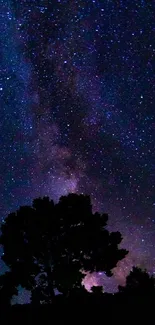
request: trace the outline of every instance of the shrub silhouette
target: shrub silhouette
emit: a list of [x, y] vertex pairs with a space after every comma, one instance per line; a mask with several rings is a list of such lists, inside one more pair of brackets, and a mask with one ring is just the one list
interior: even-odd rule
[[47, 197], [34, 199], [32, 206], [25, 206], [21, 207], [14, 213], [9, 214], [1, 228], [1, 233], [0, 242], [3, 246], [4, 254], [2, 258], [14, 275], [13, 279], [15, 286], [20, 285], [32, 291], [32, 301], [35, 303], [51, 303], [55, 295], [55, 288], [65, 295], [69, 295], [69, 293], [82, 287], [81, 283], [84, 276], [83, 271], [96, 272], [103, 271], [109, 276], [113, 275], [111, 271], [116, 265], [118, 261], [124, 258], [127, 253], [126, 249], [119, 249], [118, 246], [121, 242], [122, 238], [120, 232], [109, 232], [105, 227], [109, 218], [107, 214], [92, 213], [92, 206], [89, 196], [70, 194], [67, 196], [61, 197], [57, 205]]
[[6, 273], [1, 275], [0, 278], [0, 308], [4, 308], [9, 306], [11, 302], [12, 296], [18, 294], [17, 286], [14, 274], [12, 273], [14, 272], [6, 272]]

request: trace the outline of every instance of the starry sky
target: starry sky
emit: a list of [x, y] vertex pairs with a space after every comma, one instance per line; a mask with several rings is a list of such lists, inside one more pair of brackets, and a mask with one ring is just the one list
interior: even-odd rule
[[[46, 195], [57, 201], [61, 195], [65, 195], [70, 192], [90, 194], [92, 199], [94, 209], [109, 213], [109, 230], [120, 230], [124, 238], [121, 245], [131, 252], [116, 268], [112, 279], [105, 279], [103, 274], [87, 278], [87, 287], [92, 283], [104, 283], [106, 290], [113, 291], [119, 283], [124, 283], [126, 275], [134, 264], [147, 268], [149, 272], [155, 272], [155, 154], [155, 85], [154, 81], [155, 63], [155, 1], [136, 0], [20, 0], [1, 0], [0, 9], [0, 151], [0, 217], [2, 221], [9, 211], [13, 211], [21, 205], [30, 204], [33, 198]], [[5, 268], [1, 263], [1, 272]]]

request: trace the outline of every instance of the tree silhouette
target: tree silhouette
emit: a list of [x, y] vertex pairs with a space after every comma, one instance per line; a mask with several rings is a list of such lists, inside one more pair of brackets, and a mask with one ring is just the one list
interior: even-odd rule
[[149, 296], [153, 294], [155, 294], [155, 281], [154, 277], [150, 276], [146, 271], [147, 270], [143, 270], [137, 267], [133, 267], [133, 268], [129, 275], [127, 276], [126, 281], [126, 285], [125, 287], [121, 286], [119, 286], [119, 291], [120, 293], [124, 293], [127, 296], [131, 296], [129, 295], [136, 296]]
[[59, 202], [55, 204], [46, 197], [34, 200], [32, 206], [21, 207], [17, 212], [9, 214], [1, 228], [2, 234], [0, 238], [0, 242], [3, 246], [4, 250], [3, 260], [15, 275], [15, 283], [32, 291], [32, 299], [35, 301], [51, 302], [55, 294], [54, 288], [56, 288], [65, 295], [68, 295], [73, 289], [77, 290], [81, 288], [81, 283], [84, 276], [84, 271], [94, 272], [103, 271], [110, 277], [112, 274], [111, 270], [116, 266], [117, 262], [125, 257], [127, 250], [117, 248], [122, 239], [120, 232], [110, 232], [105, 227], [109, 218], [107, 214], [92, 213], [92, 208], [89, 196], [70, 194], [68, 196], [60, 198]]

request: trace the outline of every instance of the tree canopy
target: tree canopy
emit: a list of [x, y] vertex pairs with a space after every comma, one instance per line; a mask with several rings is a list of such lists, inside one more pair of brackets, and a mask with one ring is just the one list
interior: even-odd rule
[[108, 276], [112, 276], [112, 270], [116, 265], [118, 261], [123, 259], [126, 255], [128, 251], [119, 248], [122, 238], [120, 232], [109, 232], [106, 228], [108, 218], [108, 214], [93, 213], [90, 198], [89, 196], [71, 194], [60, 198], [59, 202], [56, 204], [47, 197], [34, 199], [32, 206], [24, 206], [19, 208], [16, 212], [9, 214], [1, 228], [1, 233], [0, 242], [3, 246], [4, 254], [2, 258], [14, 276], [14, 283], [32, 291], [32, 298], [36, 301], [51, 302], [55, 294], [55, 288], [67, 296], [73, 289], [77, 289], [83, 287], [81, 283], [84, 276], [84, 272], [96, 272], [100, 271], [105, 272]]

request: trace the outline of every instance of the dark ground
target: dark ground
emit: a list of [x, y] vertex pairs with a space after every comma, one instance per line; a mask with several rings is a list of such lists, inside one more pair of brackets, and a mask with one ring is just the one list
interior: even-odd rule
[[109, 324], [113, 323], [130, 324], [140, 324], [144, 323], [148, 325], [151, 324], [155, 324], [155, 300], [145, 297], [145, 299], [141, 297], [137, 298], [133, 298], [132, 301], [128, 298], [128, 299], [112, 297], [105, 297], [101, 299], [96, 297], [85, 300], [85, 301], [78, 298], [71, 300], [73, 301], [59, 299], [51, 305], [42, 305], [38, 306], [26, 305], [15, 305], [6, 309], [7, 308], [2, 308], [0, 316], [0, 324], [26, 324], [30, 323], [49, 324], [60, 322], [63, 324], [69, 323], [74, 324], [92, 323]]

